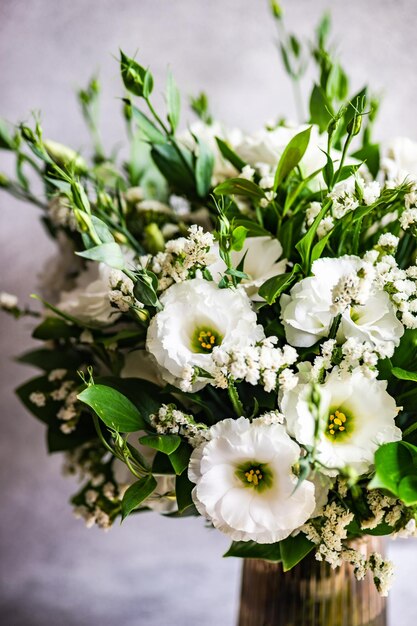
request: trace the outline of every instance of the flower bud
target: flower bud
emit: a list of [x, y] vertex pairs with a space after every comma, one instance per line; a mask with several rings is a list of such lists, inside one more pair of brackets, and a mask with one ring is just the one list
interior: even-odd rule
[[149, 71], [132, 59], [128, 57], [120, 50], [120, 64], [122, 79], [127, 90], [140, 97], [148, 98], [152, 91], [153, 87], [153, 79], [152, 75]]
[[87, 165], [84, 159], [76, 152], [72, 149], [60, 143], [50, 140], [44, 140], [44, 146], [49, 156], [59, 165], [65, 167], [66, 167], [72, 164], [79, 173], [87, 171]]
[[362, 115], [354, 115], [354, 116], [350, 121], [347, 126], [347, 134], [350, 136], [354, 136], [358, 135], [361, 129], [362, 123]]
[[4, 174], [0, 172], [0, 187], [2, 187], [4, 188], [8, 186], [9, 182], [8, 177]]
[[279, 20], [283, 17], [283, 11], [280, 5], [277, 1], [278, 0], [271, 0], [270, 3], [272, 13], [275, 18]]
[[153, 222], [145, 227], [145, 240], [147, 248], [151, 254], [156, 254], [159, 252], [164, 250], [165, 246], [165, 241], [160, 229], [156, 223]]

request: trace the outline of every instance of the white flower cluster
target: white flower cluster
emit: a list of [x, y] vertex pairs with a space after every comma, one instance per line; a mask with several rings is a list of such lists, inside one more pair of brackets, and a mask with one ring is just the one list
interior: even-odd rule
[[362, 520], [361, 525], [362, 529], [374, 529], [383, 522], [385, 521], [389, 526], [394, 527], [398, 524], [404, 512], [404, 508], [400, 501], [397, 499], [384, 494], [380, 491], [375, 489], [367, 492], [367, 502], [372, 515], [368, 520]]
[[283, 414], [278, 411], [270, 411], [254, 419], [253, 423], [267, 426], [279, 424], [284, 424], [285, 418]]
[[56, 227], [61, 227], [68, 228], [72, 231], [77, 231], [77, 222], [73, 211], [68, 199], [65, 196], [59, 195], [50, 200], [48, 204], [48, 215], [52, 223]]
[[151, 414], [150, 419], [151, 424], [158, 434], [178, 434], [184, 437], [192, 447], [196, 448], [209, 439], [209, 431], [206, 425], [200, 423], [196, 423], [191, 415], [186, 414], [176, 408], [172, 403], [168, 405], [162, 405], [157, 414]]
[[348, 510], [341, 504], [334, 501], [324, 507], [321, 513], [320, 524], [310, 522], [304, 525], [301, 529], [306, 535], [308, 539], [317, 545], [316, 552], [316, 559], [320, 561], [326, 561], [334, 568], [340, 566], [343, 560], [342, 555], [343, 545], [343, 541], [347, 539], [347, 526], [354, 520], [354, 513]]
[[87, 481], [86, 485], [75, 498], [76, 503], [73, 510], [75, 516], [84, 520], [87, 527], [90, 528], [95, 525], [104, 530], [109, 529], [120, 510], [120, 503], [129, 484], [115, 479], [112, 468], [112, 462], [106, 450], [98, 441], [94, 440], [65, 453], [64, 464], [62, 470], [64, 475], [75, 476], [80, 482]]
[[[306, 212], [306, 227], [310, 227], [313, 223], [315, 219], [320, 212], [322, 208], [322, 203], [315, 201], [308, 205]], [[334, 220], [332, 215], [327, 215], [321, 220], [317, 230], [317, 235], [319, 239], [322, 239], [327, 233], [331, 231], [334, 226]]]
[[354, 337], [350, 337], [339, 347], [335, 339], [326, 340], [320, 347], [321, 354], [314, 359], [310, 375], [312, 380], [319, 383], [324, 381], [326, 372], [331, 369], [337, 361], [338, 367], [338, 374], [341, 379], [355, 371], [360, 371], [366, 378], [374, 378], [378, 375], [377, 364], [379, 358], [384, 358], [383, 344], [377, 349], [370, 343], [366, 341], [361, 341]]
[[297, 378], [293, 371], [288, 368], [295, 363], [298, 357], [297, 351], [291, 345], [286, 345], [282, 348], [275, 347], [278, 341], [278, 337], [268, 337], [253, 345], [249, 345], [245, 347], [238, 347], [226, 350], [219, 346], [213, 350], [212, 356], [215, 367], [212, 374], [213, 378], [211, 384], [216, 387], [227, 388], [230, 380], [243, 380], [252, 385], [261, 385], [268, 392], [274, 390], [278, 385], [285, 390], [289, 390], [297, 384]]
[[417, 222], [417, 187], [414, 186], [412, 190], [404, 196], [405, 205], [406, 209], [402, 213], [399, 219], [401, 226], [403, 230], [407, 230], [413, 227], [414, 233], [416, 228]]
[[[159, 291], [163, 291], [174, 283], [179, 283], [191, 278], [195, 277], [197, 270], [202, 270], [216, 260], [216, 256], [211, 252], [214, 242], [214, 238], [212, 234], [204, 231], [202, 227], [194, 224], [189, 229], [189, 236], [170, 240], [166, 244], [165, 251], [159, 253], [152, 258], [150, 269], [159, 277]], [[144, 258], [144, 265], [150, 259]]]
[[394, 246], [396, 238], [386, 235], [382, 235], [379, 240], [377, 246], [382, 252], [375, 250], [368, 252], [364, 258], [369, 261], [374, 263], [376, 273], [375, 282], [388, 293], [392, 302], [396, 309], [404, 326], [413, 329], [417, 328], [417, 265], [410, 266], [406, 269], [400, 268], [393, 254], [384, 254], [385, 250]]
[[362, 342], [353, 337], [349, 337], [341, 347], [342, 356], [342, 360], [339, 365], [339, 369], [341, 377], [358, 369], [359, 369], [366, 378], [374, 378], [378, 375], [378, 371], [376, 367], [379, 359], [385, 357], [384, 350], [384, 345], [382, 344], [376, 349], [373, 345], [366, 341]]
[[301, 527], [309, 540], [316, 544], [316, 560], [328, 562], [332, 568], [339, 567], [344, 561], [353, 565], [355, 577], [360, 581], [364, 578], [368, 570], [372, 573], [377, 589], [382, 596], [386, 596], [390, 587], [393, 570], [391, 561], [385, 561], [379, 553], [374, 552], [367, 559], [359, 544], [357, 549], [346, 543], [347, 537], [347, 528], [354, 518], [354, 514], [344, 508], [343, 504], [332, 502], [324, 507], [321, 513], [322, 517], [320, 522], [310, 522]]
[[331, 292], [332, 300], [332, 304], [329, 311], [335, 316], [344, 313], [347, 308], [358, 305], [364, 305], [367, 301], [372, 288], [372, 281], [374, 272], [368, 270], [373, 270], [372, 266], [364, 263], [358, 271], [344, 274], [333, 287]]
[[145, 306], [136, 299], [133, 293], [134, 285], [133, 281], [119, 270], [112, 270], [109, 276], [109, 288], [110, 286], [109, 296], [110, 304], [122, 312], [128, 312], [130, 308], [141, 309]]
[[332, 191], [330, 192], [329, 197], [332, 201], [332, 214], [334, 218], [339, 219], [343, 217], [349, 212], [357, 208], [362, 201], [367, 207], [374, 203], [378, 199], [381, 194], [381, 189], [380, 184], [376, 181], [366, 182], [359, 176], [354, 177], [352, 176], [341, 182], [336, 184]]
[[4, 310], [5, 311], [12, 311], [18, 307], [18, 299], [16, 295], [5, 292], [0, 292], [0, 309]]
[[[376, 181], [366, 182], [359, 176], [351, 176], [345, 180], [337, 183], [329, 194], [329, 198], [332, 202], [331, 208], [321, 221], [317, 229], [317, 235], [320, 240], [333, 229], [336, 220], [340, 219], [350, 212], [354, 210], [362, 203], [368, 206], [372, 204], [377, 200], [381, 193], [381, 189], [380, 184]], [[306, 227], [310, 227], [321, 210], [323, 205], [320, 202], [314, 201], [307, 206], [306, 213]]]
[[375, 585], [378, 591], [382, 597], [386, 597], [390, 589], [394, 572], [393, 562], [384, 560], [381, 554], [375, 552], [370, 555], [367, 563], [368, 567], [372, 574]]
[[49, 400], [61, 402], [61, 406], [57, 412], [57, 418], [63, 422], [59, 428], [64, 434], [68, 434], [74, 431], [78, 422], [80, 414], [79, 404], [77, 398], [76, 384], [74, 380], [63, 380], [67, 373], [66, 369], [55, 369], [50, 372], [48, 376], [49, 382], [59, 382], [60, 384], [57, 388], [47, 393], [35, 391], [30, 394], [29, 399], [36, 407], [44, 407]]

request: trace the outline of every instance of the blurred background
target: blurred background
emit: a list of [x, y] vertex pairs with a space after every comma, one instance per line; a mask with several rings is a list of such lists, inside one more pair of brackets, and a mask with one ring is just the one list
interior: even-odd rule
[[[12, 357], [31, 347], [29, 322], [18, 322], [1, 315], [0, 377], [2, 417], [0, 435], [1, 489], [0, 540], [0, 621], [5, 626], [109, 626], [116, 623], [126, 626], [234, 625], [238, 601], [240, 562], [221, 558], [229, 542], [221, 534], [206, 529], [202, 519], [169, 520], [151, 513], [135, 517], [105, 533], [96, 529], [87, 530], [81, 521], [73, 519], [67, 500], [75, 485], [60, 475], [60, 457], [46, 457], [43, 426], [23, 411], [12, 390], [30, 375], [28, 369], [13, 363]], [[275, 46], [275, 28], [265, 0], [73, 0], [0, 0], [0, 115], [12, 122], [29, 121], [32, 110], [41, 110], [44, 135], [86, 152], [88, 137], [78, 112], [74, 90], [85, 86], [92, 74], [98, 70], [103, 92], [101, 115], [103, 136], [108, 147], [125, 141], [118, 97], [123, 94], [116, 59], [119, 46], [151, 68], [157, 80], [156, 92], [163, 92], [166, 68], [171, 67], [185, 99], [204, 89], [209, 95], [213, 114], [223, 122], [250, 130], [279, 115], [295, 116], [290, 85], [280, 65]], [[382, 139], [403, 134], [417, 140], [415, 105], [417, 98], [417, 40], [415, 34], [417, 7], [415, 0], [291, 0], [284, 3], [288, 29], [309, 35], [326, 6], [333, 9], [334, 40], [353, 79], [353, 87], [360, 88], [366, 82], [385, 96], [377, 132]], [[25, 302], [34, 289], [40, 268], [54, 250], [39, 224], [37, 211], [10, 198], [0, 191], [0, 289], [16, 294]], [[414, 597], [417, 542], [399, 540], [388, 547], [396, 566], [396, 580], [390, 598], [391, 625], [414, 626], [417, 615]], [[0, 170], [7, 171], [12, 164], [0, 153]], [[185, 112], [183, 125], [193, 118]]]

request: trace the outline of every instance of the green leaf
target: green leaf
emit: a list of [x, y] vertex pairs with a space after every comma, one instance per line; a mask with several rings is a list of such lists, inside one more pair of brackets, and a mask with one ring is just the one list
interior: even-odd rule
[[417, 373], [408, 371], [399, 367], [393, 367], [391, 371], [391, 372], [396, 378], [401, 380], [417, 382]]
[[311, 250], [318, 227], [321, 221], [329, 209], [330, 205], [327, 202], [323, 207], [306, 233], [299, 242], [295, 246], [300, 255], [303, 264], [303, 268], [306, 273], [308, 273], [310, 269], [310, 264]]
[[168, 112], [168, 119], [171, 126], [172, 131], [174, 134], [178, 126], [180, 115], [181, 99], [179, 90], [176, 84], [171, 71], [168, 71], [166, 92], [166, 96]]
[[244, 196], [260, 200], [265, 197], [264, 191], [255, 183], [249, 180], [242, 178], [232, 178], [223, 182], [214, 189], [214, 193], [217, 195], [228, 195], [230, 196], [235, 195]]
[[233, 229], [231, 236], [231, 240], [230, 242], [232, 250], [237, 251], [241, 251], [244, 245], [247, 235], [248, 231], [244, 226], [240, 225]]
[[179, 446], [181, 442], [181, 437], [177, 435], [170, 435], [147, 435], [140, 438], [139, 441], [141, 444], [152, 448], [169, 455], [176, 450]]
[[[375, 476], [369, 484], [369, 489], [377, 488], [386, 489], [396, 496], [401, 497], [399, 493], [400, 485], [403, 479], [408, 476], [412, 476], [417, 474], [417, 447], [405, 441], [393, 442], [382, 445], [375, 453]], [[409, 482], [406, 482], [404, 488], [405, 490], [410, 488]]]
[[150, 306], [157, 307], [159, 303], [159, 299], [157, 294], [158, 282], [157, 276], [149, 270], [144, 269], [139, 273], [136, 274], [136, 283], [133, 292], [136, 298], [145, 305]]
[[189, 165], [191, 169], [187, 167], [175, 148], [169, 143], [164, 145], [153, 145], [151, 152], [151, 156], [155, 164], [161, 173], [172, 186], [182, 192], [188, 194], [195, 192], [195, 181], [192, 172], [192, 165], [190, 152], [184, 148], [178, 147], [184, 159]]
[[314, 549], [314, 544], [308, 540], [304, 533], [301, 532], [294, 537], [290, 537], [280, 542], [281, 554], [284, 572], [289, 571]]
[[307, 149], [309, 143], [311, 131], [311, 126], [294, 136], [286, 147], [280, 159], [276, 170], [273, 188], [275, 192], [282, 182], [299, 163], [304, 155]]
[[62, 338], [67, 339], [75, 335], [75, 329], [62, 319], [54, 317], [46, 317], [34, 330], [32, 334], [33, 338], [45, 341]]
[[230, 147], [225, 141], [218, 137], [215, 137], [219, 149], [223, 157], [233, 165], [237, 170], [241, 171], [246, 165], [245, 161], [242, 160]]
[[157, 485], [157, 481], [151, 474], [140, 479], [129, 487], [125, 493], [121, 504], [122, 514], [122, 521], [136, 508], [152, 494]]
[[333, 233], [333, 229], [332, 229], [324, 236], [317, 242], [315, 244], [313, 247], [311, 254], [311, 263], [314, 263], [314, 261], [320, 258], [328, 242], [328, 241]]
[[195, 172], [197, 193], [202, 198], [206, 197], [211, 187], [211, 183], [214, 164], [214, 157], [212, 152], [206, 144], [200, 139], [196, 137], [198, 144], [198, 154], [196, 159]]
[[177, 475], [181, 475], [188, 466], [192, 450], [191, 446], [183, 441], [182, 441], [178, 448], [173, 452], [169, 456], [170, 461], [174, 470]]
[[114, 238], [106, 223], [94, 215], [92, 215], [91, 220], [94, 227], [95, 231], [99, 238], [102, 243], [110, 243], [114, 242]]
[[352, 154], [351, 156], [365, 163], [374, 178], [377, 176], [380, 168], [380, 149], [379, 144], [372, 144], [368, 143], [359, 150]]
[[178, 507], [178, 511], [181, 513], [190, 507], [194, 505], [192, 498], [192, 491], [195, 485], [189, 480], [186, 471], [184, 473], [176, 477], [176, 484], [175, 489]]
[[228, 551], [222, 556], [227, 557], [236, 557], [248, 559], [260, 559], [272, 562], [279, 562], [282, 560], [280, 547], [283, 542], [279, 542], [270, 544], [260, 544], [253, 541], [233, 541]]
[[79, 256], [91, 260], [104, 263], [108, 266], [115, 269], [122, 270], [125, 266], [125, 261], [119, 244], [113, 242], [102, 244], [81, 252], [75, 252]]
[[415, 467], [415, 474], [409, 475], [404, 477], [400, 482], [398, 486], [398, 494], [399, 498], [403, 501], [406, 506], [413, 506], [417, 504], [417, 467]]
[[291, 272], [282, 274], [271, 278], [261, 285], [259, 289], [259, 295], [266, 300], [269, 305], [273, 304], [282, 293], [292, 285], [301, 269], [300, 264], [295, 264]]
[[152, 144], [166, 144], [167, 140], [165, 136], [143, 112], [131, 103], [129, 99], [124, 99], [124, 101], [129, 108], [132, 118], [143, 137]]
[[137, 407], [125, 396], [118, 391], [110, 387], [98, 384], [95, 384], [88, 387], [77, 396], [79, 400], [91, 407], [107, 426], [115, 430], [127, 433], [134, 432], [144, 429], [147, 425]]
[[103, 377], [96, 378], [96, 383], [104, 385], [118, 391], [129, 399], [139, 411], [143, 418], [148, 422], [150, 415], [157, 413], [161, 405], [161, 402], [169, 403], [173, 399], [162, 393], [161, 388], [150, 382], [135, 378]]
[[9, 150], [15, 150], [17, 146], [16, 147], [16, 142], [9, 133], [9, 129], [7, 124], [4, 120], [0, 118], [0, 149]]
[[234, 221], [235, 226], [243, 226], [247, 231], [247, 236], [254, 237], [271, 237], [273, 236], [271, 232], [267, 230], [256, 222], [251, 220], [242, 218], [242, 219], [239, 218]]
[[61, 349], [57, 348], [51, 349], [42, 348], [26, 352], [18, 357], [16, 361], [20, 363], [29, 365], [45, 371], [50, 371], [56, 369], [64, 369], [77, 370], [82, 363], [85, 363], [86, 359], [86, 354], [70, 349]]
[[60, 404], [51, 400], [47, 400], [44, 407], [39, 407], [30, 401], [30, 397], [32, 393], [39, 392], [46, 394], [50, 393], [56, 386], [56, 385], [48, 380], [47, 376], [38, 376], [19, 386], [15, 392], [24, 406], [39, 420], [48, 425], [53, 421], [58, 421], [57, 412], [60, 408]]
[[96, 433], [90, 419], [88, 423], [89, 429], [80, 429], [80, 425], [77, 426], [76, 430], [68, 434], [62, 432], [59, 427], [59, 423], [49, 427], [47, 431], [47, 449], [50, 454], [72, 450], [79, 447], [88, 441], [94, 439]]
[[322, 87], [316, 84], [313, 89], [311, 94], [309, 107], [310, 111], [310, 123], [318, 125], [321, 133], [325, 132], [332, 117], [332, 107]]
[[168, 475], [173, 476], [175, 473], [172, 467], [169, 456], [161, 452], [157, 452], [153, 460], [152, 467], [152, 473], [159, 475]]

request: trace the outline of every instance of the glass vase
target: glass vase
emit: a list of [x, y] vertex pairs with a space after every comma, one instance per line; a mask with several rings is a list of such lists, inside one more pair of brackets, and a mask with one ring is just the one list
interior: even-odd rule
[[[316, 561], [314, 552], [288, 572], [284, 573], [280, 564], [253, 559], [248, 559], [244, 561], [241, 591], [241, 596], [238, 626], [386, 626], [386, 600], [379, 595], [369, 572], [363, 581], [357, 581], [354, 575], [352, 566], [346, 563], [334, 570], [327, 563]], [[373, 552], [384, 553], [383, 541], [378, 537], [369, 536], [356, 542], [352, 542], [352, 546], [368, 555]]]

